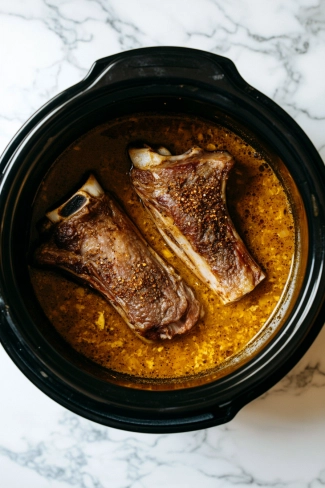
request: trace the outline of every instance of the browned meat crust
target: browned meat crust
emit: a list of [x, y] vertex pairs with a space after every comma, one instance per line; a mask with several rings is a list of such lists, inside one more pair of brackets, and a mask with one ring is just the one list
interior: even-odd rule
[[236, 231], [227, 210], [225, 188], [229, 172], [234, 164], [234, 160], [230, 154], [223, 151], [207, 152], [196, 146], [181, 156], [164, 156], [156, 154], [137, 153], [135, 148], [129, 152], [136, 166], [131, 171], [131, 179], [136, 191], [149, 211], [158, 228], [168, 243], [174, 250], [207, 285], [218, 294], [224, 303], [237, 300], [254, 288], [266, 276], [250, 255], [243, 242]]
[[189, 286], [146, 244], [132, 223], [108, 194], [104, 194], [96, 198], [90, 196], [88, 204], [71, 216], [53, 226], [48, 240], [38, 248], [34, 256], [37, 264], [61, 268], [68, 271], [103, 294], [113, 305], [132, 329], [141, 336], [151, 340], [171, 338], [190, 330], [197, 321], [200, 314], [200, 305]]

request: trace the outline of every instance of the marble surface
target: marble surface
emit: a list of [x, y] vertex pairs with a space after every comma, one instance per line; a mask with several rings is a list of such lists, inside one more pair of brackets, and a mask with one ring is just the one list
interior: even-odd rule
[[[69, 412], [45, 396], [24, 377], [0, 347], [1, 414], [0, 419], [0, 482], [2, 488], [66, 488], [70, 486], [81, 488], [125, 488], [180, 487], [227, 488], [234, 487], [319, 488], [325, 485], [325, 329], [298, 365], [273, 389], [244, 408], [230, 424], [203, 431], [169, 435], [134, 434], [97, 425]], [[251, 84], [268, 95], [293, 116], [309, 136], [324, 159], [325, 151], [325, 2], [320, 0], [151, 0], [0, 0], [0, 152], [30, 115], [53, 96], [84, 77], [95, 59], [121, 51], [144, 46], [173, 45], [197, 48], [225, 55], [234, 61], [243, 77]]]

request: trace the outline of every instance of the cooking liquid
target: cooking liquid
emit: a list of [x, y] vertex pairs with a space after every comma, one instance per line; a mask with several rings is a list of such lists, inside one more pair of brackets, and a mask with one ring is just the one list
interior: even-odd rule
[[[294, 224], [289, 202], [283, 187], [271, 168], [248, 143], [227, 129], [198, 119], [181, 116], [140, 115], [132, 118], [121, 118], [96, 128], [71, 145], [55, 162], [43, 182], [34, 204], [33, 223], [37, 222], [48, 209], [83, 183], [90, 172], [95, 174], [103, 188], [113, 193], [122, 204], [147, 241], [165, 260], [171, 264], [194, 290], [204, 309], [205, 315], [188, 334], [169, 340], [146, 344], [132, 332], [111, 305], [98, 293], [90, 288], [81, 286], [58, 272], [33, 268], [29, 269], [32, 283], [41, 306], [55, 328], [72, 347], [95, 362], [114, 371], [144, 378], [166, 378], [187, 377], [208, 371], [221, 365], [229, 358], [244, 349], [265, 324], [279, 301], [287, 281], [294, 253], [295, 239]], [[236, 228], [254, 258], [266, 273], [266, 279], [250, 293], [234, 304], [223, 305], [218, 297], [203, 284], [196, 277], [168, 248], [130, 185], [129, 173], [131, 165], [127, 152], [128, 144], [141, 140], [152, 146], [165, 146], [174, 154], [181, 154], [196, 144], [208, 150], [227, 150], [235, 157], [236, 163], [227, 182], [227, 199], [229, 212]]]

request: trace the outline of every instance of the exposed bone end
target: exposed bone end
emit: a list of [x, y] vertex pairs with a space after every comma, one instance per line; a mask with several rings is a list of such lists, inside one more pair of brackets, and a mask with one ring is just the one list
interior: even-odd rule
[[[155, 152], [151, 147], [147, 146], [142, 148], [129, 148], [129, 155], [134, 166], [138, 169], [144, 170], [152, 168], [159, 165], [163, 163], [167, 154]], [[167, 150], [164, 148], [159, 149], [164, 149], [165, 153]], [[168, 150], [169, 156], [170, 154]]]
[[103, 190], [94, 176], [90, 175], [86, 182], [76, 193], [60, 206], [55, 209], [51, 211], [46, 213], [46, 217], [53, 223], [57, 223], [71, 216], [81, 210], [85, 206], [89, 203], [90, 197], [98, 198], [104, 194], [104, 190]]
[[160, 155], [167, 156], [171, 156], [171, 152], [166, 148], [161, 146], [162, 147], [159, 147], [157, 151]]
[[86, 182], [81, 188], [80, 190], [85, 192], [94, 197], [97, 198], [104, 194], [104, 190], [103, 190], [98, 182], [95, 177], [91, 174]]
[[177, 155], [172, 155], [168, 149], [162, 146], [161, 146], [155, 151], [149, 146], [145, 144], [143, 148], [134, 147], [129, 149], [129, 154], [135, 168], [142, 170], [150, 170], [158, 166], [162, 166], [164, 164], [176, 163], [181, 164], [184, 160], [184, 164], [189, 161], [189, 158], [197, 158], [198, 156], [203, 160], [208, 160], [212, 163], [219, 164], [224, 160], [233, 159], [229, 153], [225, 151], [206, 151], [202, 148], [198, 146], [194, 146], [184, 153]]

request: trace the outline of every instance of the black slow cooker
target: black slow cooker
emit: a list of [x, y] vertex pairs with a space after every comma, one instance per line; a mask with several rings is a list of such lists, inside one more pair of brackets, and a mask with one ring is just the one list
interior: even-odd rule
[[[324, 321], [325, 272], [324, 267], [325, 241], [325, 173], [323, 162], [307, 136], [291, 117], [271, 100], [247, 84], [242, 78], [231, 61], [223, 57], [200, 51], [185, 48], [157, 47], [130, 51], [97, 60], [85, 79], [57, 96], [40, 109], [21, 129], [7, 147], [0, 162], [1, 268], [0, 273], [1, 341], [8, 354], [24, 374], [45, 393], [63, 406], [95, 422], [121, 429], [142, 432], [178, 432], [204, 428], [230, 421], [243, 406], [267, 390], [284, 376], [302, 356], [320, 331]], [[28, 247], [33, 200], [41, 182], [53, 161], [75, 140], [95, 126], [114, 118], [139, 112], [174, 113], [198, 116], [207, 120], [219, 122], [257, 144], [266, 157], [278, 162], [275, 169], [287, 187], [294, 205], [298, 239], [291, 287], [278, 314], [278, 325], [260, 339], [251, 350], [234, 364], [199, 380], [188, 381], [182, 385], [166, 384], [161, 388], [153, 385], [137, 385], [99, 367], [69, 348], [49, 324], [34, 295], [28, 272]]]

